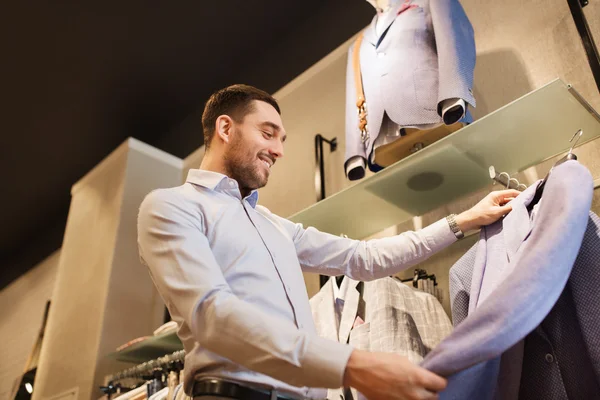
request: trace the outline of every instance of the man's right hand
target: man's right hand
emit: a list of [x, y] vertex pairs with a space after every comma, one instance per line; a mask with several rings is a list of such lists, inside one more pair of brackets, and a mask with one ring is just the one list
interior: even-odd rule
[[389, 353], [375, 353], [358, 350], [354, 350], [351, 355], [347, 364], [344, 376], [344, 386], [354, 388], [371, 400], [423, 400], [438, 399], [438, 393], [446, 387], [447, 381], [431, 372], [412, 363], [405, 357]]

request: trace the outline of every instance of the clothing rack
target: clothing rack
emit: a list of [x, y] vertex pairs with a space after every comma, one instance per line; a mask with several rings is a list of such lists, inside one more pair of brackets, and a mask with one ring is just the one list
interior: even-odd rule
[[489, 172], [490, 178], [494, 181], [504, 186], [508, 189], [513, 189], [521, 191], [525, 190], [528, 187], [524, 184], [522, 184], [515, 178], [511, 178], [507, 172], [502, 172], [498, 173], [494, 166], [489, 166]]
[[438, 286], [437, 280], [435, 274], [428, 274], [426, 270], [422, 269], [415, 269], [414, 274], [412, 278], [401, 279], [397, 277], [393, 277], [402, 282], [412, 282], [412, 286], [416, 289], [435, 296], [441, 303], [442, 299], [442, 295], [440, 290]]
[[413, 277], [411, 278], [402, 279], [396, 278], [402, 282], [408, 282], [412, 281], [413, 283], [413, 287], [418, 288], [418, 280], [426, 280], [428, 279], [433, 281], [434, 287], [438, 285], [435, 274], [429, 275], [428, 274], [426, 270], [422, 269], [415, 269]]
[[[525, 190], [527, 186], [520, 183], [517, 179], [511, 178], [509, 174], [505, 172], [497, 172], [494, 166], [489, 166], [489, 172], [490, 178], [496, 182], [500, 183], [508, 189], [515, 189], [521, 191]], [[553, 168], [568, 160], [577, 160], [577, 156], [573, 152], [583, 134], [583, 130], [579, 129], [571, 138], [568, 143], [572, 143], [575, 138], [576, 139], [566, 155], [560, 159], [554, 164]], [[539, 190], [540, 194], [544, 184], [548, 177], [547, 175], [541, 184]], [[597, 181], [594, 181], [594, 189], [597, 189]]]
[[171, 367], [178, 362], [182, 363], [185, 357], [185, 350], [180, 350], [171, 354], [152, 360], [143, 363], [110, 376], [109, 381], [113, 382], [124, 379], [133, 378], [143, 378], [153, 374], [153, 372], [157, 370], [165, 369], [165, 367]]

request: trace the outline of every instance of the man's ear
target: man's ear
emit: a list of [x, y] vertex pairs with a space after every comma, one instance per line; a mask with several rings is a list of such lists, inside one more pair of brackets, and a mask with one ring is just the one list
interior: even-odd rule
[[216, 133], [218, 137], [226, 143], [230, 143], [232, 137], [233, 131], [233, 121], [228, 115], [222, 115], [217, 118], [216, 123]]

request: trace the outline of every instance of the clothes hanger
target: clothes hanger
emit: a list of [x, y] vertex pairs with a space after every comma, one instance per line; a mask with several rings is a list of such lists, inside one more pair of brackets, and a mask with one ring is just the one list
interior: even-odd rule
[[537, 187], [535, 194], [531, 202], [527, 207], [528, 211], [531, 211], [541, 198], [547, 181], [553, 169], [567, 161], [572, 160], [577, 160], [577, 156], [573, 152], [574, 147], [576, 146], [583, 133], [582, 129], [579, 129], [568, 142], [572, 142], [577, 136], [577, 139], [570, 149], [569, 152], [555, 163], [541, 183]]

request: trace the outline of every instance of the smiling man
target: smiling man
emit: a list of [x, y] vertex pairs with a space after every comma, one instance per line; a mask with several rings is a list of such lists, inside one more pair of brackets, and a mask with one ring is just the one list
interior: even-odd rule
[[392, 237], [368, 241], [353, 240], [323, 233], [291, 222], [258, 205], [258, 189], [266, 185], [272, 168], [284, 154], [285, 131], [277, 102], [267, 93], [247, 85], [235, 85], [216, 92], [207, 102], [202, 119], [206, 152], [200, 168], [189, 172], [186, 183], [180, 187], [152, 191], [141, 204], [138, 220], [138, 241], [140, 254], [179, 329], [178, 334], [186, 349], [185, 372], [185, 392], [200, 399], [300, 399], [325, 397], [323, 388], [354, 387], [371, 399], [435, 399], [446, 384], [445, 380], [397, 355], [356, 350], [349, 345], [318, 337], [313, 323], [302, 271], [331, 275], [346, 275], [356, 280], [366, 281], [389, 276], [420, 262], [451, 244], [466, 231], [494, 222], [510, 210], [509, 200], [519, 193], [511, 190], [491, 193], [472, 209], [439, 221], [417, 232], [408, 232]]

